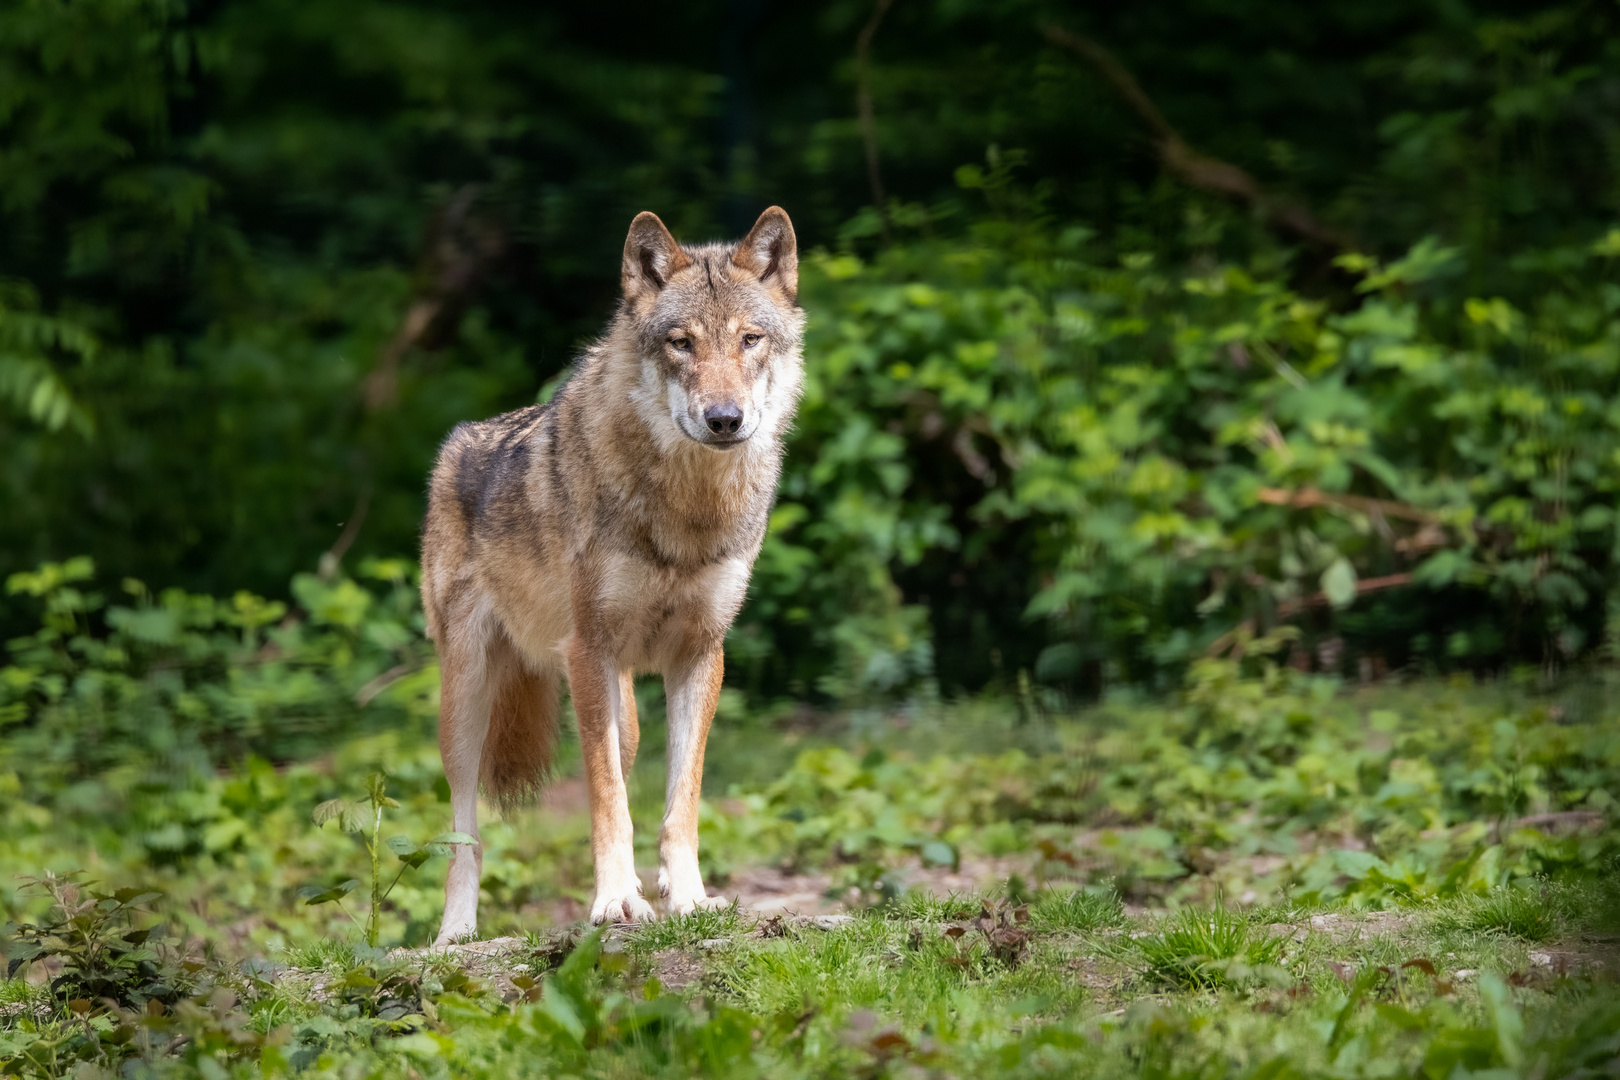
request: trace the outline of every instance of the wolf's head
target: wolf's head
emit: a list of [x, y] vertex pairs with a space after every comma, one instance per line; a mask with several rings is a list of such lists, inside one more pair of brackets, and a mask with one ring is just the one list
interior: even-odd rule
[[624, 250], [622, 272], [624, 303], [619, 317], [632, 328], [642, 369], [638, 396], [656, 427], [674, 426], [668, 435], [688, 439], [718, 451], [734, 449], [762, 430], [776, 434], [794, 407], [798, 395], [803, 314], [797, 305], [798, 267], [795, 232], [785, 211], [771, 206], [738, 244], [678, 245], [657, 215], [644, 211], [632, 221]]

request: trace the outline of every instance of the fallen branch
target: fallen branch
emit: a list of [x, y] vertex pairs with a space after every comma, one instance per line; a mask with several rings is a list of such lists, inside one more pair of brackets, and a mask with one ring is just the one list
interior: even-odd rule
[[1149, 129], [1162, 165], [1190, 186], [1238, 200], [1255, 210], [1270, 226], [1334, 250], [1349, 250], [1356, 247], [1346, 236], [1316, 219], [1309, 211], [1295, 203], [1275, 197], [1242, 168], [1195, 150], [1168, 122], [1129, 71], [1110, 52], [1090, 38], [1051, 24], [1042, 29], [1046, 40], [1077, 55], [1090, 64]]
[[[1356, 583], [1355, 590], [1356, 598], [1370, 593], [1407, 585], [1412, 582], [1412, 574], [1405, 572], [1376, 577], [1361, 579]], [[1279, 618], [1287, 618], [1306, 610], [1329, 605], [1331, 601], [1325, 592], [1317, 592], [1307, 596], [1283, 601], [1278, 604], [1276, 612]]]
[[335, 574], [343, 557], [357, 537], [366, 517], [372, 492], [370, 483], [364, 483], [361, 488], [355, 506], [344, 525], [343, 530], [330, 549], [320, 556], [317, 575], [322, 582], [329, 581]]

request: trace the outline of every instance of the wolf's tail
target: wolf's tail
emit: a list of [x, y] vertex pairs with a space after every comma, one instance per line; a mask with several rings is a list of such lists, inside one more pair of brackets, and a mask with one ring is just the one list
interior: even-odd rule
[[555, 755], [560, 717], [560, 684], [558, 675], [533, 673], [520, 662], [506, 665], [496, 691], [480, 765], [480, 781], [487, 798], [504, 812], [533, 801], [546, 780]]

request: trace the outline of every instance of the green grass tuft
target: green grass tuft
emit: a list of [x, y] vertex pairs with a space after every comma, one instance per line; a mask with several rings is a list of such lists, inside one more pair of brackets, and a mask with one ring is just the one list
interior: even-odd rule
[[1030, 907], [1031, 923], [1037, 930], [1052, 931], [1092, 931], [1119, 926], [1125, 921], [1124, 903], [1113, 889], [1094, 887], [1069, 891], [1048, 890], [1042, 893]]
[[733, 937], [746, 929], [736, 904], [717, 910], [698, 910], [686, 915], [677, 915], [649, 922], [641, 926], [626, 942], [630, 950], [637, 953], [647, 953], [694, 946], [701, 941]]
[[1238, 983], [1256, 973], [1255, 969], [1277, 965], [1286, 949], [1286, 939], [1256, 931], [1245, 917], [1220, 905], [1212, 909], [1184, 908], [1165, 918], [1157, 930], [1130, 941], [1130, 951], [1147, 976], [1183, 988], [1209, 989]]
[[1557, 933], [1559, 921], [1552, 900], [1543, 888], [1522, 888], [1509, 886], [1495, 889], [1486, 895], [1463, 898], [1453, 910], [1441, 916], [1437, 923], [1444, 928], [1503, 933], [1532, 942], [1547, 941]]
[[883, 909], [885, 916], [891, 920], [933, 922], [951, 922], [973, 918], [980, 913], [983, 901], [991, 895], [977, 891], [955, 892], [942, 896], [914, 890], [905, 894]]

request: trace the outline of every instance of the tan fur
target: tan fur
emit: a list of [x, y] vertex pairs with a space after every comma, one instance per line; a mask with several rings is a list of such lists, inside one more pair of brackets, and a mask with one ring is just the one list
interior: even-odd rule
[[[723, 638], [739, 607], [763, 537], [801, 378], [796, 242], [787, 215], [773, 206], [739, 244], [681, 247], [652, 213], [632, 222], [621, 269], [624, 297], [607, 335], [589, 349], [552, 403], [457, 428], [445, 442], [431, 480], [423, 544], [423, 600], [442, 667], [441, 744], [458, 830], [476, 835], [476, 783], [503, 806], [532, 795], [544, 778], [556, 736], [558, 683], [566, 676], [577, 714], [591, 805], [596, 921], [649, 917], [633, 864], [625, 781], [639, 740], [632, 679], [638, 671], [662, 673], [671, 710], [668, 802], [660, 842], [660, 891], [675, 911], [709, 903], [698, 877], [696, 821], [705, 741], [721, 684]], [[441, 941], [471, 932], [476, 917], [478, 849], [453, 858]]]

